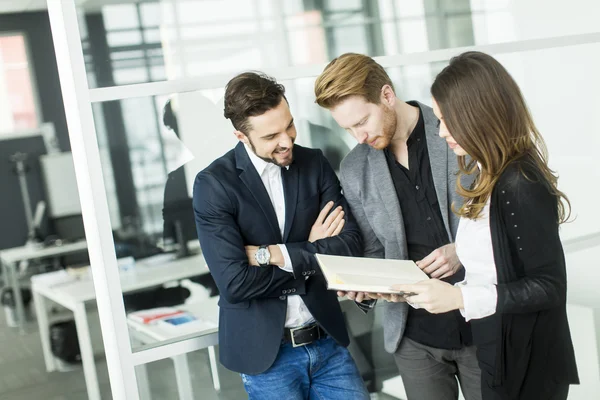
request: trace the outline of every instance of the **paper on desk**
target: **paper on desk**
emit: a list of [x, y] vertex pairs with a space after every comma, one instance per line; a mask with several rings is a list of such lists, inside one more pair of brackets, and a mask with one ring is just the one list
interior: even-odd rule
[[41, 274], [35, 275], [31, 277], [31, 282], [40, 284], [48, 287], [52, 287], [63, 284], [77, 281], [78, 278], [70, 274], [65, 270], [59, 270]]
[[333, 290], [378, 293], [397, 293], [389, 288], [394, 284], [412, 284], [429, 278], [412, 260], [397, 260], [350, 257], [315, 254], [317, 261], [328, 283], [328, 289]]
[[128, 318], [132, 320], [140, 323], [147, 324], [153, 323], [158, 321], [158, 320], [183, 314], [184, 312], [172, 307], [160, 307], [132, 312], [128, 314]]

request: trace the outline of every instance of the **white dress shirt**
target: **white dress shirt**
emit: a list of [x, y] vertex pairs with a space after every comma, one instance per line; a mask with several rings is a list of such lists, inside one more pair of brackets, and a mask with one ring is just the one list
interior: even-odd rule
[[497, 274], [492, 245], [489, 214], [490, 206], [490, 200], [488, 200], [479, 217], [475, 220], [464, 218], [460, 219], [455, 242], [457, 256], [465, 269], [465, 280], [456, 284], [462, 292], [464, 307], [460, 311], [466, 321], [483, 318], [492, 315], [496, 312], [497, 298]]
[[[246, 150], [252, 163], [260, 176], [276, 213], [279, 227], [282, 237], [284, 233], [285, 217], [285, 201], [281, 171], [281, 167], [269, 162], [267, 162], [256, 156], [249, 146], [245, 145]], [[314, 318], [299, 295], [289, 295], [287, 299], [287, 310], [285, 327], [289, 328], [302, 326], [309, 323], [313, 322]], [[288, 250], [284, 244], [278, 244], [283, 254], [285, 264], [282, 268], [284, 271], [292, 273], [293, 271], [291, 259]]]

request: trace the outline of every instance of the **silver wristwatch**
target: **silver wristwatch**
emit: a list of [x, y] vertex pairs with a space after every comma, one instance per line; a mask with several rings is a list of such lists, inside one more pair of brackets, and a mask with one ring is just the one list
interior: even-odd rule
[[264, 245], [261, 245], [255, 254], [255, 258], [260, 267], [264, 267], [269, 265], [270, 260], [271, 256], [269, 249], [268, 251], [268, 246]]

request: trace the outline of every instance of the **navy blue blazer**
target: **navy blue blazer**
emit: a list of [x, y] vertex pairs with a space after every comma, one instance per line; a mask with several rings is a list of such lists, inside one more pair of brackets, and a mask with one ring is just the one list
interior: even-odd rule
[[[276, 359], [282, 338], [286, 315], [287, 295], [293, 293], [301, 296], [307, 307], [323, 329], [341, 345], [347, 346], [349, 342], [347, 331], [336, 293], [326, 289], [326, 282], [315, 260], [314, 253], [359, 256], [362, 250], [362, 240], [359, 229], [342, 194], [338, 178], [320, 150], [305, 148], [297, 145], [293, 147], [294, 160], [288, 169], [282, 169], [286, 214], [283, 238], [280, 232], [276, 214], [266, 190], [242, 143], [235, 147], [197, 175], [194, 186], [193, 202], [197, 231], [204, 257], [220, 291], [219, 341], [221, 363], [229, 369], [246, 374], [259, 374], [268, 369]], [[286, 272], [276, 266], [256, 267], [248, 264], [244, 245], [267, 245], [285, 243], [293, 265], [293, 273]], [[337, 236], [312, 242], [308, 242], [309, 233], [321, 209], [331, 200], [344, 208], [346, 221], [343, 231]]]

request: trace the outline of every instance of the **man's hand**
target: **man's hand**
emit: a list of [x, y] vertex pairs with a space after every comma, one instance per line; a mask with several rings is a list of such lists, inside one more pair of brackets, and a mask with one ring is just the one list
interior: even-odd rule
[[396, 303], [401, 302], [405, 302], [406, 300], [404, 296], [398, 294], [378, 293], [377, 296], [381, 299], [390, 302], [394, 302]]
[[364, 300], [377, 300], [381, 299], [390, 302], [404, 302], [405, 300], [403, 296], [396, 294], [371, 293], [367, 292], [353, 292], [337, 291], [338, 297], [342, 297], [346, 296], [350, 299], [360, 303]]
[[334, 202], [330, 200], [321, 211], [311, 229], [308, 241], [311, 242], [329, 237], [336, 236], [341, 232], [345, 223], [344, 216], [344, 212], [341, 206], [337, 207], [331, 214], [327, 215], [334, 206]]
[[[269, 263], [271, 265], [275, 265], [281, 267], [285, 266], [285, 260], [282, 253], [280, 248], [276, 245], [269, 245], [268, 249], [271, 255]], [[249, 265], [254, 266], [259, 266], [258, 261], [257, 263], [255, 255], [260, 246], [249, 245], [245, 247]]]
[[337, 291], [337, 293], [338, 297], [342, 297], [346, 296], [349, 300], [357, 301], [355, 302], [361, 303], [363, 300], [376, 299], [375, 294], [371, 293], [359, 292], [350, 291], [348, 292], [342, 291]]
[[420, 282], [412, 285], [404, 284], [393, 285], [392, 289], [399, 292], [412, 293], [416, 294], [405, 298], [407, 302], [416, 308], [422, 308], [433, 314], [443, 313], [454, 310], [464, 308], [463, 302], [462, 291], [457, 287], [437, 279], [432, 279]]
[[416, 262], [417, 266], [432, 278], [442, 279], [450, 276], [456, 273], [460, 269], [461, 264], [456, 254], [455, 244], [451, 243], [437, 249], [421, 260]]

